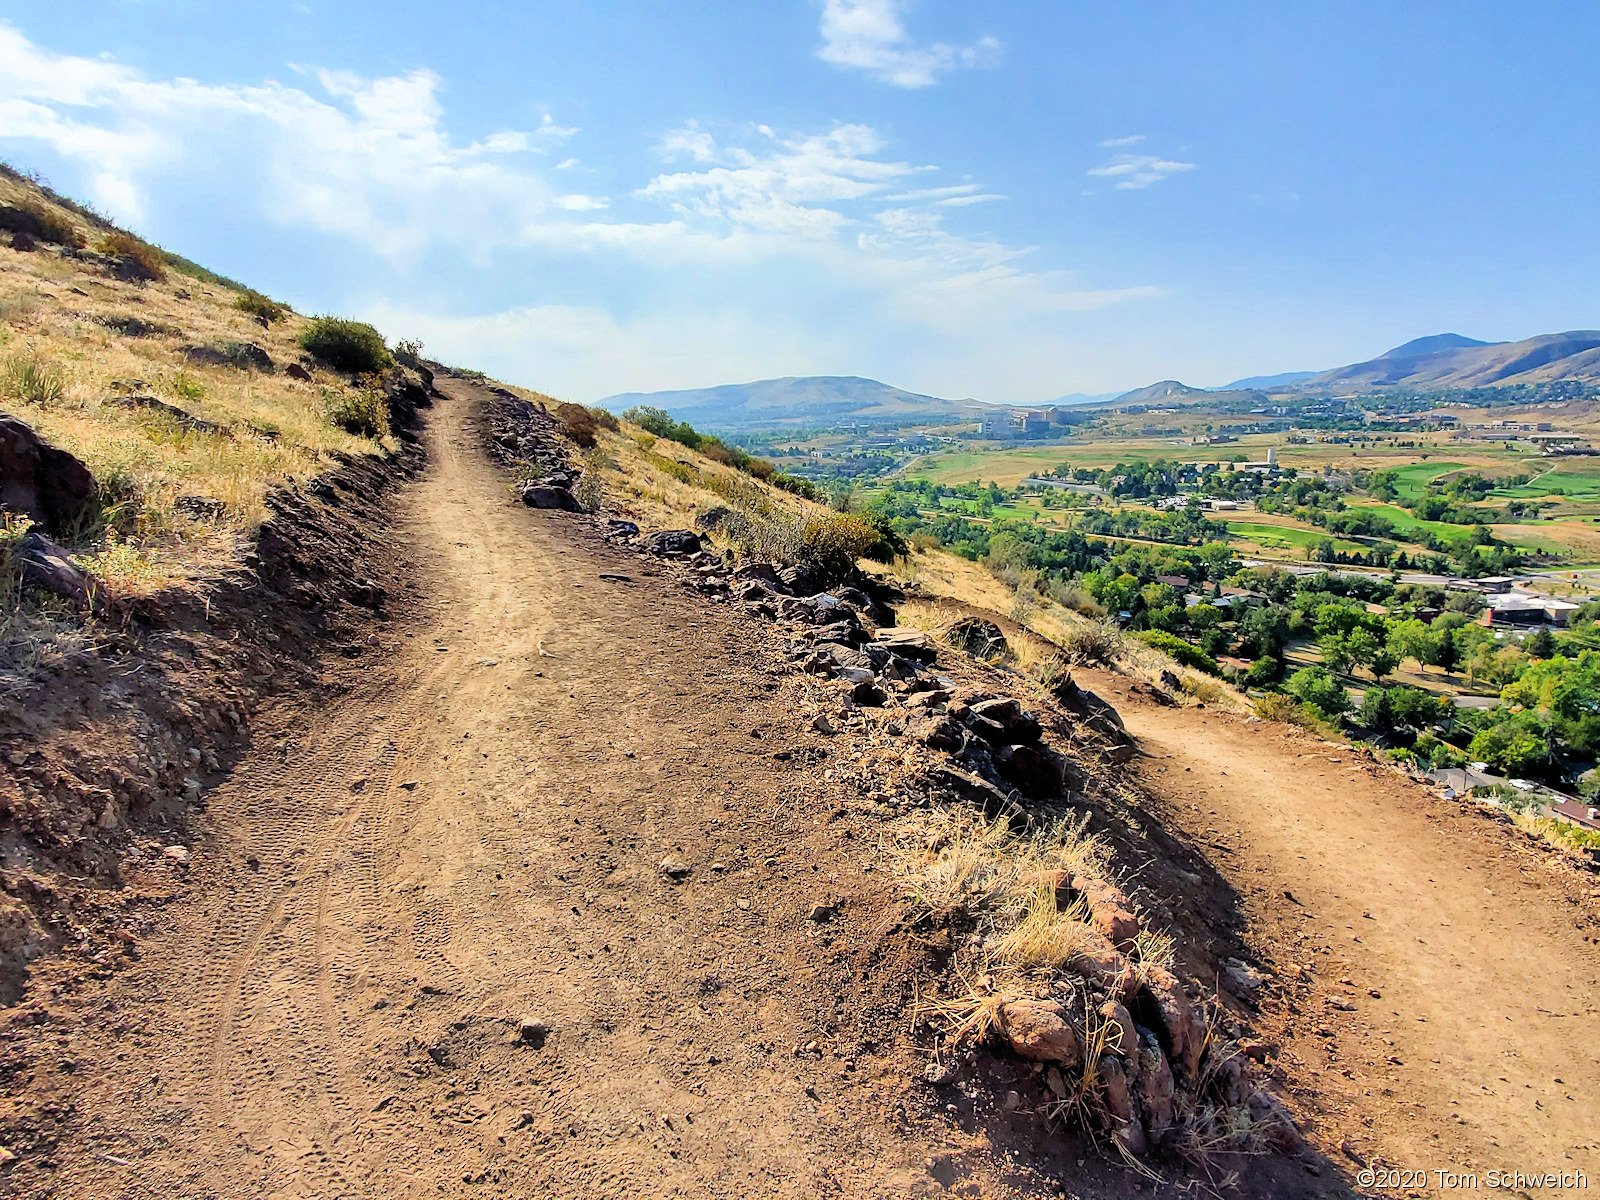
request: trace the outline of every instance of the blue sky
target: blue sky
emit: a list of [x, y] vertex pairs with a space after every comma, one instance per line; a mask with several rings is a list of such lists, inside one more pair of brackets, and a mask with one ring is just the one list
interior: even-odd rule
[[574, 400], [792, 374], [861, 374], [931, 394], [1019, 402], [1135, 387], [1164, 377], [1212, 387], [1242, 375], [1333, 366], [1442, 330], [1495, 340], [1600, 324], [1595, 116], [1600, 9], [1585, 3], [959, 4], [942, 0], [768, 0], [764, 4], [335, 2], [233, 4], [200, 0], [61, 0], [0, 15], [0, 155], [108, 211], [158, 242], [308, 310], [362, 315], [444, 357]]

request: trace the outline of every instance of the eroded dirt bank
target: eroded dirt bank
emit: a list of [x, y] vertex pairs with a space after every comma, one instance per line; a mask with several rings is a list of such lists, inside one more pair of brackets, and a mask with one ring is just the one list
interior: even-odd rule
[[1201, 850], [1239, 895], [1247, 922], [1245, 939], [1275, 975], [1264, 988], [1262, 1034], [1313, 1122], [1312, 1135], [1334, 1156], [1459, 1171], [1583, 1169], [1594, 1187], [1600, 1174], [1600, 1060], [1591, 1050], [1600, 1004], [1600, 886], [1464, 804], [1447, 802], [1348, 751], [1286, 727], [1152, 704], [1120, 677], [1097, 673], [1092, 686], [1114, 701], [1147, 753], [1138, 770], [1163, 825]]

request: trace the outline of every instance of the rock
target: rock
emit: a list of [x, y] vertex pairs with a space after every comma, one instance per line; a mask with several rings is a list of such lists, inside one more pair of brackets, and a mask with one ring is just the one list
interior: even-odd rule
[[750, 581], [738, 586], [734, 592], [735, 598], [745, 603], [756, 603], [767, 599], [772, 593], [767, 587], [758, 582]]
[[950, 644], [963, 651], [979, 658], [990, 658], [1009, 652], [1009, 645], [1002, 630], [994, 623], [974, 617], [967, 617], [959, 620], [947, 631], [945, 637]]
[[997, 722], [1003, 729], [1007, 740], [1014, 743], [1037, 742], [1041, 735], [1040, 724], [1036, 718], [1022, 709], [1020, 702], [1014, 699], [994, 699], [970, 705], [974, 715]]
[[173, 510], [193, 520], [214, 520], [222, 516], [226, 510], [225, 504], [220, 500], [214, 498], [195, 495], [181, 495], [174, 500]]
[[1228, 958], [1224, 965], [1224, 974], [1230, 989], [1238, 996], [1249, 998], [1257, 994], [1265, 981], [1265, 977], [1248, 964], [1237, 958]]
[[911, 709], [928, 709], [946, 703], [949, 699], [949, 693], [936, 688], [930, 690], [913, 692], [905, 701], [907, 707]]
[[372, 581], [363, 579], [352, 586], [348, 594], [351, 603], [361, 607], [377, 609], [382, 606], [386, 597], [385, 589]]
[[669, 858], [662, 861], [659, 866], [661, 873], [673, 882], [681, 882], [687, 879], [693, 870], [691, 866], [673, 858]]
[[219, 347], [194, 345], [183, 347], [181, 353], [191, 363], [197, 365], [229, 366], [241, 369], [255, 369], [267, 373], [275, 372], [275, 364], [265, 350], [253, 343], [228, 342]]
[[821, 591], [829, 585], [829, 580], [825, 571], [813, 563], [803, 563], [785, 568], [777, 573], [784, 591], [797, 596], [809, 596]]
[[582, 507], [568, 488], [544, 483], [530, 482], [519, 485], [518, 496], [524, 504], [533, 508], [577, 512], [582, 511]]
[[694, 525], [698, 531], [712, 531], [720, 528], [736, 515], [734, 511], [726, 506], [714, 506], [695, 517]]
[[640, 541], [641, 548], [656, 556], [696, 554], [702, 550], [701, 539], [694, 532], [686, 530], [664, 530], [645, 535]]
[[818, 924], [825, 923], [833, 919], [837, 914], [836, 906], [821, 903], [817, 903], [812, 906], [807, 915], [807, 919]]
[[184, 428], [203, 433], [223, 434], [227, 432], [223, 426], [195, 416], [176, 406], [149, 395], [134, 394], [114, 397], [106, 401], [121, 407], [157, 412], [175, 421]]
[[818, 714], [810, 723], [813, 730], [820, 734], [827, 735], [831, 735], [836, 732], [835, 728], [831, 722], [825, 714]]
[[963, 802], [980, 807], [989, 816], [1020, 811], [1007, 794], [979, 776], [949, 765], [939, 764], [929, 769], [926, 778], [935, 788], [950, 793]]
[[964, 723], [976, 735], [993, 746], [1005, 745], [1009, 740], [1004, 726], [994, 720], [977, 715], [969, 710]]
[[1081, 1066], [1084, 1057], [1081, 1038], [1069, 1020], [1066, 1010], [1056, 1001], [1020, 998], [1003, 1002], [997, 1013], [999, 1026], [1011, 1047], [1019, 1055], [1034, 1061], [1055, 1063], [1071, 1071]]
[[638, 536], [640, 532], [639, 526], [635, 522], [618, 519], [609, 519], [606, 523], [604, 536], [609, 540], [630, 540]]
[[1113, 998], [1101, 1004], [1098, 1011], [1100, 1019], [1109, 1027], [1105, 1045], [1107, 1051], [1129, 1057], [1134, 1055], [1138, 1047], [1136, 1024], [1125, 1006]]
[[174, 844], [164, 847], [162, 855], [169, 860], [181, 866], [189, 866], [191, 859], [190, 852], [183, 846]]
[[98, 487], [88, 468], [74, 456], [45, 442], [25, 423], [8, 414], [0, 413], [0, 506], [14, 513], [28, 515], [52, 536], [69, 536], [78, 523], [93, 513], [98, 501]]
[[19, 543], [23, 584], [66, 599], [81, 611], [103, 612], [106, 606], [105, 595], [98, 581], [86, 571], [71, 562], [67, 550], [30, 528]]
[[1276, 1097], [1264, 1090], [1257, 1090], [1249, 1097], [1248, 1106], [1254, 1126], [1263, 1134], [1270, 1145], [1286, 1153], [1297, 1153], [1303, 1146], [1303, 1140], [1286, 1106]]
[[1126, 733], [1123, 723], [1115, 708], [1092, 692], [1078, 686], [1069, 676], [1063, 679], [1056, 687], [1053, 693], [1058, 702], [1097, 732], [1114, 739], [1126, 739]]
[[1195, 1080], [1206, 1039], [1205, 1027], [1176, 977], [1164, 969], [1157, 968], [1148, 972], [1146, 981], [1137, 991], [1132, 1008], [1136, 1020], [1155, 1034], [1176, 1075], [1187, 1080]]
[[1096, 930], [1086, 929], [1082, 935], [1082, 943], [1076, 956], [1068, 965], [1076, 973], [1101, 985], [1111, 997], [1120, 1000], [1127, 997], [1136, 980], [1134, 968], [1130, 961]]
[[1159, 681], [1162, 687], [1173, 692], [1180, 690], [1181, 682], [1179, 678], [1169, 669], [1163, 668], [1159, 675]]
[[896, 629], [892, 630], [881, 630], [869, 646], [889, 651], [902, 657], [926, 664], [934, 663], [937, 659], [937, 648], [925, 632], [913, 629]]
[[552, 1031], [545, 1022], [524, 1017], [518, 1024], [518, 1042], [534, 1049], [543, 1048]]
[[786, 589], [775, 568], [765, 563], [751, 563], [740, 566], [733, 572], [732, 579], [739, 583], [756, 583], [775, 593], [781, 593]]
[[1072, 890], [1082, 897], [1090, 912], [1090, 923], [1109, 941], [1124, 953], [1130, 952], [1134, 942], [1141, 930], [1140, 923], [1133, 914], [1131, 904], [1124, 893], [1116, 887], [1082, 875], [1075, 875], [1072, 880]]
[[1147, 1030], [1138, 1037], [1138, 1098], [1143, 1114], [1146, 1131], [1153, 1140], [1159, 1141], [1172, 1125], [1175, 1113], [1175, 1084], [1170, 1067], [1153, 1033]]
[[872, 601], [865, 593], [855, 587], [844, 587], [837, 590], [836, 595], [839, 602], [851, 608], [861, 614], [872, 607]]
[[946, 717], [932, 717], [913, 726], [911, 731], [912, 735], [931, 748], [953, 753], [960, 750], [964, 742], [964, 730], [959, 722]]
[[1037, 798], [1053, 797], [1061, 793], [1065, 777], [1065, 758], [1055, 750], [1042, 744], [1023, 744], [997, 747], [992, 756], [998, 770], [1006, 780], [1028, 795]]
[[1107, 1055], [1103, 1056], [1098, 1067], [1104, 1088], [1107, 1109], [1117, 1120], [1125, 1125], [1139, 1126], [1139, 1114], [1124, 1064], [1117, 1055]]
[[304, 366], [298, 363], [291, 363], [285, 368], [284, 373], [289, 377], [304, 382], [309, 382], [312, 378], [310, 371]]

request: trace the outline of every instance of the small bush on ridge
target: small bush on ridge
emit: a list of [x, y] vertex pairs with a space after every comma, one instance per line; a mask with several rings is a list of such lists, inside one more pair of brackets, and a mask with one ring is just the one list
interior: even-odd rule
[[157, 283], [167, 277], [166, 265], [160, 250], [139, 238], [125, 232], [115, 231], [105, 236], [100, 243], [101, 251], [116, 258], [122, 269], [135, 278]]
[[338, 370], [359, 374], [378, 372], [392, 367], [394, 361], [380, 333], [371, 324], [330, 316], [322, 316], [314, 319], [298, 339], [302, 349]]
[[328, 393], [327, 415], [329, 422], [353, 435], [379, 440], [388, 433], [388, 402], [380, 378], [376, 373], [363, 376], [360, 386], [348, 393]]
[[244, 313], [261, 318], [270, 323], [282, 320], [287, 308], [258, 291], [247, 289], [236, 298], [235, 307]]

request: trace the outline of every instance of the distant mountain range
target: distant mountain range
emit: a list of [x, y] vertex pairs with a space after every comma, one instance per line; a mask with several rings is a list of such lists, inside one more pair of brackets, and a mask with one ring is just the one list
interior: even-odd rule
[[[1297, 371], [1239, 379], [1222, 389], [1202, 389], [1169, 379], [1121, 394], [1069, 394], [1050, 403], [1063, 406], [1187, 404], [1233, 397], [1263, 404], [1272, 394], [1357, 394], [1399, 387], [1438, 389], [1600, 378], [1600, 330], [1578, 330], [1509, 342], [1486, 342], [1450, 332], [1411, 340], [1367, 361], [1323, 371]], [[700, 389], [614, 395], [601, 403], [617, 411], [637, 405], [657, 406], [694, 425], [712, 430], [844, 423], [901, 424], [917, 419], [956, 421], [987, 409], [1010, 407], [971, 399], [957, 400], [910, 392], [870, 379], [852, 376], [812, 376], [772, 379]]]
[[607, 398], [601, 404], [618, 412], [637, 405], [660, 407], [679, 419], [709, 429], [828, 423], [851, 421], [873, 424], [904, 422], [907, 418], [960, 419], [992, 406], [972, 399], [954, 400], [913, 393], [870, 379], [850, 376], [789, 377], [691, 390], [620, 394]]

